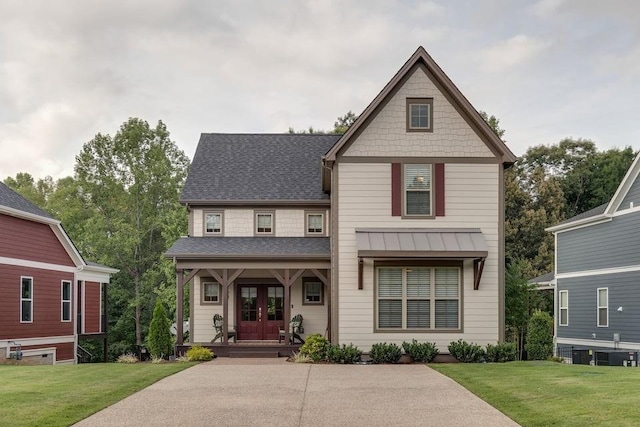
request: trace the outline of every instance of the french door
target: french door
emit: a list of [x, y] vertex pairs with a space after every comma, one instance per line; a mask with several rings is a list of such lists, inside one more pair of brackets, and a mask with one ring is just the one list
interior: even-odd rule
[[279, 329], [284, 326], [283, 311], [284, 313], [284, 287], [275, 285], [238, 285], [237, 312], [237, 331], [239, 340], [277, 340], [279, 336]]

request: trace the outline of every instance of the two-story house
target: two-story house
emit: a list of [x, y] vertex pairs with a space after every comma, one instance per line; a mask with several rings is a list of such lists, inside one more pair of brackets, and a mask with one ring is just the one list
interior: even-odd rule
[[[60, 222], [0, 182], [0, 363], [46, 364], [75, 363], [77, 359], [79, 338], [102, 340], [106, 356], [107, 334], [106, 310], [107, 302], [107, 286], [111, 275], [119, 271], [108, 267], [85, 261], [64, 230]], [[17, 356], [21, 351], [22, 361]]]
[[[613, 359], [609, 361], [609, 351], [618, 349], [640, 351], [640, 330], [638, 324], [640, 309], [640, 292], [637, 284], [640, 279], [640, 252], [637, 247], [640, 236], [640, 181], [640, 156], [637, 156], [610, 202], [578, 215], [548, 229], [555, 235], [555, 337], [557, 353], [568, 358], [573, 356], [576, 363], [614, 363]], [[615, 364], [621, 364], [623, 359], [619, 359]]]
[[[271, 344], [275, 352], [290, 354], [288, 320], [297, 313], [303, 316], [304, 334], [321, 333], [335, 343], [352, 343], [367, 352], [375, 342], [432, 341], [445, 353], [448, 343], [461, 338], [481, 344], [494, 343], [503, 338], [504, 287], [503, 172], [516, 158], [429, 55], [421, 46], [379, 93], [344, 135], [264, 134], [202, 134], [180, 201], [189, 209], [189, 235], [178, 240], [166, 254], [176, 262], [179, 301], [184, 296], [184, 285], [190, 283], [190, 344], [212, 345], [219, 356], [241, 351], [243, 344]], [[225, 318], [221, 343], [209, 343], [217, 335], [211, 318], [218, 313]], [[285, 344], [278, 343], [280, 329], [286, 335]], [[178, 325], [185, 317], [178, 304]], [[185, 349], [179, 333], [178, 351]], [[229, 332], [234, 331], [235, 344], [229, 341]]]

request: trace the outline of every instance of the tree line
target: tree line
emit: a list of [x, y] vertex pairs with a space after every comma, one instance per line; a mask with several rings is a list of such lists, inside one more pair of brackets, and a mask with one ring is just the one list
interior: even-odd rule
[[[86, 259], [120, 269], [109, 285], [109, 358], [113, 359], [145, 343], [155, 303], [158, 299], [166, 308], [170, 318], [175, 318], [175, 274], [172, 264], [162, 256], [178, 237], [187, 233], [187, 210], [177, 202], [191, 161], [172, 139], [162, 120], [152, 127], [144, 120], [132, 118], [122, 124], [114, 136], [99, 133], [82, 147], [75, 159], [74, 175], [54, 180], [50, 177], [36, 179], [26, 171], [5, 179], [4, 183], [61, 221], [73, 241]], [[506, 318], [507, 339], [522, 346], [526, 325], [534, 311], [540, 309], [553, 312], [550, 300], [527, 283], [529, 279], [553, 270], [554, 237], [544, 229], [609, 201], [636, 155], [631, 146], [600, 151], [592, 140], [567, 138], [551, 145], [531, 146], [505, 174]], [[358, 117], [350, 111], [337, 119], [329, 132], [312, 128], [300, 131], [289, 128], [290, 133], [344, 133]], [[505, 133], [496, 117], [480, 112], [484, 119], [499, 137], [503, 138]], [[101, 350], [90, 343], [86, 344], [99, 359]]]

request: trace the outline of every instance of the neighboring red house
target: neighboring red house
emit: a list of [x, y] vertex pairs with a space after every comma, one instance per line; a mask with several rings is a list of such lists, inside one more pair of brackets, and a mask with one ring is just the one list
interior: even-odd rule
[[78, 338], [101, 338], [106, 348], [107, 325], [106, 318], [107, 296], [107, 285], [111, 275], [119, 270], [85, 261], [80, 254], [62, 227], [60, 222], [0, 182], [0, 363], [15, 363], [17, 350], [22, 349], [22, 359], [20, 363], [39, 364], [76, 363], [78, 356]]

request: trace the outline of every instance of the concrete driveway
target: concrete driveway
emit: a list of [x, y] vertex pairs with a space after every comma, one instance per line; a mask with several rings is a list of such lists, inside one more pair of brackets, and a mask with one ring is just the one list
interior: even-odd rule
[[419, 426], [518, 426], [513, 421], [453, 381], [423, 365], [317, 365], [288, 363], [283, 359], [240, 359], [220, 358], [211, 362], [200, 364], [169, 377], [99, 412], [77, 424], [79, 426], [272, 426], [391, 426], [396, 425]]

